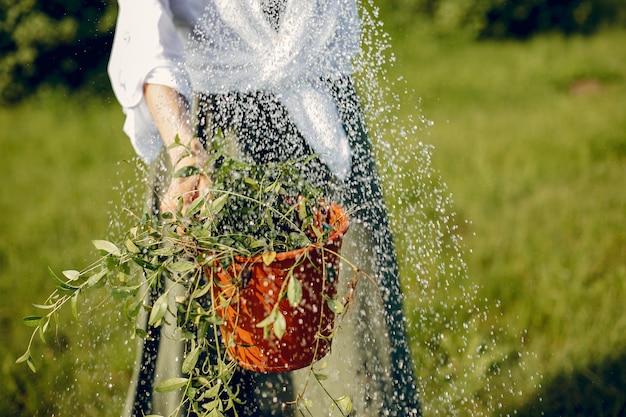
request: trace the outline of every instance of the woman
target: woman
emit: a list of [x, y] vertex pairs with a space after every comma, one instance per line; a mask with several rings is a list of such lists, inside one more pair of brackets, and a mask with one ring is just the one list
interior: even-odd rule
[[[306, 384], [303, 371], [268, 376], [241, 371], [237, 378], [245, 404], [238, 410], [240, 415], [296, 415], [292, 402], [299, 393], [313, 400], [312, 415], [329, 415], [327, 390], [332, 396], [350, 395], [356, 416], [411, 416], [420, 414], [413, 370], [404, 328], [397, 265], [388, 220], [359, 105], [350, 77], [351, 63], [359, 49], [360, 26], [355, 0], [119, 0], [119, 17], [109, 68], [113, 89], [126, 114], [125, 129], [139, 155], [147, 162], [155, 161], [163, 151], [169, 170], [161, 175], [166, 189], [160, 199], [160, 211], [173, 211], [180, 197], [188, 205], [197, 191], [209, 187], [209, 180], [203, 175], [172, 179], [169, 173], [186, 166], [202, 166], [208, 157], [203, 146], [218, 130], [228, 132], [241, 152], [259, 163], [315, 154], [319, 156], [306, 166], [306, 174], [352, 213], [350, 228], [341, 253], [375, 278], [375, 285], [364, 280], [358, 284], [354, 302], [334, 341], [331, 355], [326, 360], [329, 378], [323, 389], [313, 383]], [[141, 345], [125, 414], [134, 416], [173, 413], [179, 400], [151, 391], [155, 381], [176, 375], [183, 351], [165, 329], [149, 329], [153, 337]], [[183, 156], [183, 147], [170, 147], [177, 136], [193, 152]]]

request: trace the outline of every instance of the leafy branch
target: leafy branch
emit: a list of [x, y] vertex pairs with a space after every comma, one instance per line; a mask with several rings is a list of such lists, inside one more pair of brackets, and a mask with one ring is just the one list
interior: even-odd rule
[[[235, 342], [224, 335], [224, 311], [229, 308], [239, 308], [236, 300], [250, 278], [246, 265], [236, 264], [241, 259], [256, 259], [268, 266], [283, 252], [300, 251], [293, 264], [286, 269], [276, 302], [267, 316], [261, 319], [257, 325], [266, 337], [283, 338], [288, 326], [277, 304], [283, 300], [295, 307], [302, 303], [302, 284], [297, 273], [305, 262], [310, 262], [311, 249], [321, 250], [323, 285], [330, 285], [337, 276], [331, 265], [326, 263], [326, 254], [340, 255], [323, 246], [338, 226], [321, 191], [302, 178], [295, 166], [308, 161], [257, 165], [234, 159], [214, 150], [208, 163], [201, 171], [183, 172], [175, 175], [201, 174], [210, 175], [211, 186], [183, 210], [182, 201], [174, 213], [156, 217], [149, 209], [140, 215], [131, 213], [136, 221], [116, 244], [102, 239], [92, 241], [101, 256], [84, 270], [65, 270], [61, 277], [50, 269], [56, 287], [43, 304], [34, 304], [43, 313], [24, 318], [25, 324], [34, 328], [25, 353], [16, 362], [24, 362], [35, 372], [32, 349], [36, 336], [44, 343], [51, 324], [68, 305], [75, 319], [79, 317], [78, 301], [81, 294], [93, 288], [106, 288], [110, 297], [123, 300], [125, 317], [135, 324], [131, 337], [149, 338], [140, 318], [146, 316], [149, 326], [158, 327], [174, 319], [186, 349], [180, 376], [163, 381], [154, 388], [158, 392], [182, 391], [180, 410], [187, 409], [199, 416], [220, 416], [243, 401], [231, 383], [237, 364], [228, 350]], [[326, 295], [323, 300], [333, 314], [342, 315], [348, 301], [342, 302]], [[321, 328], [322, 313], [320, 308], [320, 325], [316, 337], [316, 352], [320, 341], [333, 337]], [[350, 410], [349, 398], [332, 399], [340, 410]], [[231, 275], [227, 286], [218, 276], [227, 272]], [[359, 270], [349, 263], [357, 277]], [[153, 302], [150, 293], [159, 294]], [[183, 291], [173, 294], [174, 287]]]

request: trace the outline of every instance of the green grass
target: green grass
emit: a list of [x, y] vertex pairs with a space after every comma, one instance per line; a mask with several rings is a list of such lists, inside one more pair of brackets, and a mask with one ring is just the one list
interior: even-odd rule
[[[422, 298], [409, 295], [410, 311], [434, 320], [413, 330], [412, 339], [427, 415], [448, 415], [446, 403], [454, 403], [457, 415], [503, 415], [517, 409], [520, 416], [621, 416], [624, 411], [626, 384], [626, 320], [623, 306], [626, 295], [626, 48], [626, 31], [609, 31], [589, 38], [546, 36], [525, 43], [501, 42], [468, 43], [457, 39], [434, 39], [418, 29], [395, 35], [396, 67], [388, 71], [391, 78], [402, 75], [410, 92], [402, 95], [402, 115], [424, 116], [435, 124], [422, 130], [420, 140], [434, 145], [433, 162], [454, 198], [452, 205], [465, 243], [468, 278], [455, 281], [428, 306]], [[21, 317], [35, 312], [30, 303], [40, 301], [53, 289], [47, 266], [57, 271], [81, 266], [94, 256], [89, 240], [107, 236], [111, 209], [140, 188], [130, 167], [120, 162], [134, 155], [121, 129], [123, 117], [115, 103], [60, 93], [43, 94], [17, 107], [0, 109], [0, 174], [3, 182], [0, 197], [0, 326], [2, 330], [0, 416], [101, 415], [122, 399], [132, 357], [127, 346], [115, 342], [122, 336], [106, 322], [119, 319], [114, 308], [83, 323], [64, 318], [71, 326], [37, 349], [38, 373], [34, 375], [24, 366], [13, 365], [26, 347], [30, 330], [21, 324]], [[470, 315], [443, 306], [442, 301], [452, 304], [461, 292], [455, 283], [466, 289], [477, 283], [476, 307]], [[436, 314], [454, 314], [468, 323], [468, 329], [460, 332], [443, 328], [441, 324], [457, 318], [436, 319]], [[589, 91], [576, 94], [571, 87], [577, 80], [591, 80]]]
[[[520, 407], [520, 415], [571, 415], [622, 416], [626, 405], [623, 355], [626, 348], [626, 333], [623, 303], [626, 293], [626, 72], [626, 53], [617, 46], [626, 41], [626, 31], [611, 31], [588, 38], [541, 37], [526, 43], [504, 42], [465, 43], [454, 39], [430, 39], [416, 28], [415, 33], [403, 33], [397, 49], [398, 65], [389, 76], [403, 75], [412, 93], [404, 98], [404, 112], [422, 114], [434, 123], [421, 138], [435, 146], [433, 159], [454, 198], [454, 210], [471, 224], [463, 229], [470, 252], [466, 256], [470, 279], [481, 286], [479, 297], [499, 301], [498, 316], [511, 335], [527, 330], [523, 350], [527, 352], [519, 378], [507, 384], [522, 393], [510, 399]], [[504, 351], [516, 349], [513, 339], [499, 345]], [[587, 82], [588, 90], [576, 90], [576, 82]], [[543, 375], [542, 388], [537, 386], [533, 375]], [[503, 410], [510, 410], [514, 404], [506, 404]], [[478, 393], [479, 386], [469, 388]]]
[[[47, 345], [35, 342], [36, 362], [40, 367], [35, 376], [23, 365], [16, 366], [14, 362], [25, 350], [30, 330], [21, 324], [21, 317], [37, 313], [31, 303], [42, 302], [54, 287], [47, 270], [48, 266], [58, 272], [66, 269], [83, 267], [95, 254], [90, 245], [91, 239], [106, 237], [109, 229], [109, 212], [122, 197], [115, 189], [128, 182], [132, 175], [130, 168], [120, 162], [133, 156], [128, 142], [120, 131], [122, 119], [120, 110], [113, 106], [84, 96], [68, 97], [61, 93], [48, 93], [39, 96], [17, 107], [0, 109], [0, 123], [3, 127], [0, 136], [0, 174], [2, 181], [0, 228], [2, 236], [0, 240], [0, 325], [3, 333], [2, 354], [2, 387], [0, 398], [0, 415], [59, 415], [59, 409], [64, 409], [61, 415], [101, 415], [100, 411], [93, 410], [124, 390], [123, 384], [98, 392], [93, 388], [105, 385], [105, 378], [123, 380], [128, 378], [127, 354], [105, 347], [109, 331], [103, 321], [93, 320], [75, 323], [70, 317], [61, 317], [69, 326], [60, 328], [54, 339], [49, 340]], [[91, 343], [85, 334], [100, 336], [102, 340]]]

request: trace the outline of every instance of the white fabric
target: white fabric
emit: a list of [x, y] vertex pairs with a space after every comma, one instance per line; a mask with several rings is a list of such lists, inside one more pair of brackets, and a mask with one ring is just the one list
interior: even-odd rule
[[359, 23], [355, 0], [288, 0], [278, 31], [274, 30], [262, 12], [260, 0], [119, 0], [119, 17], [109, 67], [109, 72], [114, 91], [127, 116], [125, 130], [139, 155], [146, 161], [152, 160], [162, 145], [143, 99], [143, 86], [149, 73], [156, 67], [169, 68], [172, 87], [189, 97], [191, 88], [207, 94], [237, 91], [268, 91], [277, 95], [310, 145], [335, 174], [343, 179], [350, 170], [350, 149], [332, 98], [320, 78], [337, 77], [351, 73], [351, 61], [359, 47]]
[[169, 74], [159, 77], [163, 84], [175, 89], [190, 100], [192, 92], [191, 85], [184, 67], [184, 40], [181, 36], [182, 29], [174, 24], [174, 19], [167, 0], [119, 0], [118, 20], [108, 67], [108, 71], [113, 90], [126, 115], [123, 131], [128, 135], [137, 154], [146, 162], [150, 162], [156, 158], [163, 144], [143, 96], [143, 85], [156, 68]]

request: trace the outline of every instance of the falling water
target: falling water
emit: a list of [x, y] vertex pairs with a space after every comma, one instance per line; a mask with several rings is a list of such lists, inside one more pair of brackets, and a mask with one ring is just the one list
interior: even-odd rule
[[[494, 416], [515, 414], [515, 406], [533, 392], [525, 392], [526, 387], [537, 388], [542, 376], [525, 373], [525, 362], [533, 354], [525, 350], [526, 333], [519, 334], [500, 321], [498, 300], [491, 300], [481, 297], [480, 277], [472, 276], [464, 260], [470, 249], [463, 239], [470, 236], [471, 222], [456, 215], [453, 199], [441, 175], [432, 167], [431, 156], [437, 150], [422, 141], [434, 123], [417, 111], [402, 120], [397, 116], [408, 113], [401, 110], [402, 95], [396, 92], [405, 90], [402, 80], [390, 80], [386, 70], [395, 62], [389, 38], [376, 18], [376, 10], [371, 1], [365, 4], [367, 10], [362, 17], [364, 26], [363, 55], [359, 61], [358, 84], [385, 189], [398, 251], [408, 332], [418, 377], [423, 415], [428, 416]], [[515, 387], [513, 375], [525, 375], [531, 382], [525, 387]]]
[[[418, 112], [400, 120], [402, 96], [395, 92], [402, 89], [401, 81], [389, 80], [386, 70], [394, 61], [389, 39], [376, 15], [376, 8], [365, 0], [360, 9], [363, 24], [362, 51], [355, 61], [355, 81], [381, 179], [397, 249], [403, 295], [389, 294], [403, 301], [406, 327], [415, 368], [423, 416], [488, 416], [512, 413], [512, 406], [520, 402], [524, 392], [512, 384], [511, 375], [524, 371], [524, 363], [529, 353], [524, 350], [524, 334], [512, 334], [506, 323], [499, 322], [497, 301], [481, 298], [481, 289], [463, 261], [468, 247], [464, 242], [471, 224], [455, 214], [453, 201], [444, 181], [431, 163], [432, 147], [422, 141], [432, 123]], [[125, 340], [130, 330], [114, 302], [88, 315], [88, 323], [84, 323], [85, 338], [79, 345], [87, 362], [71, 364], [76, 367], [74, 381], [62, 381], [58, 384], [65, 387], [62, 415], [104, 415], [119, 415], [119, 410], [111, 409], [110, 404], [122, 404], [134, 356], [133, 349]], [[138, 179], [119, 183], [120, 203], [112, 206], [111, 235], [119, 234], [130, 221], [121, 207], [139, 208], [145, 199], [146, 179], [151, 177], [150, 169], [138, 161], [120, 165], [121, 170], [136, 169]], [[77, 404], [76, 399], [86, 397], [92, 400], [92, 405]], [[87, 304], [100, 299], [97, 294]]]

